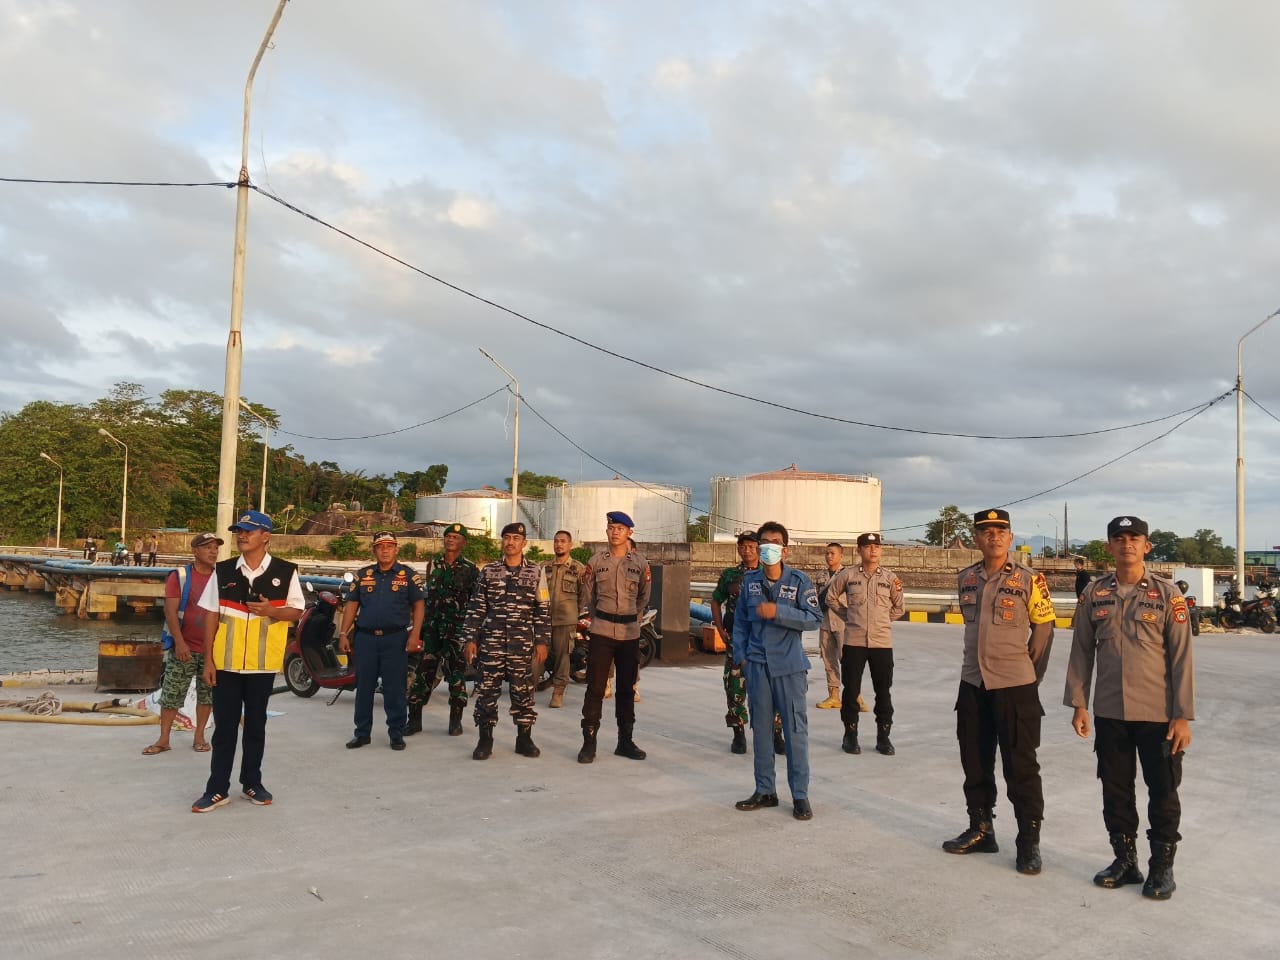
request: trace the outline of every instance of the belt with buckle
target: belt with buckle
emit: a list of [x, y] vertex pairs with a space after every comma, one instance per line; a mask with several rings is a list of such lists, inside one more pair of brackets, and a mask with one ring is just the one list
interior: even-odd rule
[[626, 615], [609, 613], [602, 611], [596, 610], [592, 616], [616, 624], [629, 624], [638, 622], [638, 614], [632, 614]]
[[357, 625], [356, 630], [359, 632], [371, 634], [379, 637], [407, 631], [409, 627], [408, 625], [397, 627], [381, 629], [372, 629]]

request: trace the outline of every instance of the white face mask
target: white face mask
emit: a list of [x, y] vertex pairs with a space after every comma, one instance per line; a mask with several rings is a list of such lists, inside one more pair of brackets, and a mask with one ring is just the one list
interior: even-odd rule
[[761, 543], [759, 549], [760, 558], [763, 565], [770, 566], [775, 565], [781, 561], [783, 546], [775, 543]]

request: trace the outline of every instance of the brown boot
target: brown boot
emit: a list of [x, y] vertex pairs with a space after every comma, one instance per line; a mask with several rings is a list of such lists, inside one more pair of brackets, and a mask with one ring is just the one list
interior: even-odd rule
[[566, 686], [559, 684], [554, 686], [552, 695], [549, 704], [550, 708], [562, 708], [564, 704], [564, 697]]

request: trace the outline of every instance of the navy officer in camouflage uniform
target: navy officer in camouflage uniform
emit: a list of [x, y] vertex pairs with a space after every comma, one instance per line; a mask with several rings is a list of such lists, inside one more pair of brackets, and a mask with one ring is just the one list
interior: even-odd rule
[[489, 759], [493, 745], [493, 729], [497, 720], [497, 702], [504, 678], [509, 686], [512, 715], [518, 730], [515, 752], [529, 758], [541, 755], [531, 736], [531, 729], [536, 719], [534, 658], [545, 659], [551, 632], [550, 597], [544, 572], [538, 564], [522, 556], [527, 541], [524, 523], [517, 522], [506, 525], [501, 532], [502, 561], [487, 564], [480, 572], [462, 630], [463, 654], [468, 663], [478, 656], [479, 679], [474, 714], [480, 737], [472, 758], [479, 760]]
[[449, 736], [462, 735], [462, 716], [467, 703], [465, 668], [461, 644], [461, 629], [479, 571], [476, 565], [462, 554], [469, 533], [462, 523], [452, 523], [443, 531], [444, 555], [428, 560], [424, 576], [426, 597], [421, 654], [411, 656], [411, 673], [408, 697], [409, 719], [405, 732], [406, 736], [422, 731], [422, 713], [442, 671], [450, 693]]
[[392, 750], [403, 750], [406, 715], [405, 695], [408, 654], [421, 649], [420, 633], [423, 614], [423, 593], [419, 574], [398, 560], [398, 540], [392, 532], [378, 532], [373, 535], [373, 551], [377, 562], [360, 569], [354, 582], [346, 591], [339, 645], [340, 652], [351, 653], [353, 627], [357, 684], [354, 712], [354, 736], [345, 746], [358, 748], [371, 742], [373, 697], [380, 677], [383, 685], [384, 710]]
[[631, 536], [635, 524], [625, 512], [613, 511], [606, 514], [606, 546], [596, 551], [590, 559], [585, 576], [591, 625], [587, 664], [588, 686], [584, 699], [582, 725], [584, 743], [578, 755], [579, 763], [591, 763], [596, 757], [596, 740], [602, 715], [602, 706], [610, 668], [616, 665], [615, 713], [619, 740], [614, 754], [642, 761], [647, 755], [633, 742], [635, 685], [638, 677], [640, 617], [647, 607], [651, 584], [649, 562], [636, 548]]

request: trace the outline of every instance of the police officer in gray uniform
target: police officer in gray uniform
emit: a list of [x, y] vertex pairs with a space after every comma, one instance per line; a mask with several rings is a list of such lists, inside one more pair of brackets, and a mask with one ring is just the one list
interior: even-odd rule
[[958, 573], [959, 604], [964, 622], [963, 662], [956, 705], [957, 735], [964, 776], [963, 788], [970, 821], [969, 829], [941, 845], [948, 853], [999, 852], [992, 823], [996, 798], [995, 755], [999, 747], [1007, 790], [1018, 824], [1016, 868], [1022, 874], [1036, 875], [1042, 870], [1039, 842], [1044, 803], [1037, 755], [1043, 711], [1037, 691], [1047, 666], [1056, 618], [1045, 577], [1013, 559], [1009, 512], [995, 508], [974, 514], [975, 539], [984, 559]]
[[591, 627], [587, 663], [588, 685], [582, 713], [583, 745], [578, 755], [579, 763], [591, 763], [595, 758], [597, 737], [602, 715], [602, 705], [610, 668], [616, 664], [615, 712], [618, 729], [617, 755], [637, 760], [644, 760], [647, 754], [633, 742], [635, 685], [638, 677], [640, 614], [646, 609], [651, 583], [649, 563], [630, 541], [634, 523], [625, 512], [613, 511], [606, 514], [606, 546], [595, 552], [588, 563], [585, 575]]
[[1116, 560], [1116, 571], [1085, 586], [1076, 615], [1063, 703], [1074, 708], [1071, 724], [1080, 738], [1088, 738], [1090, 683], [1096, 661], [1098, 682], [1093, 696], [1097, 775], [1102, 784], [1103, 817], [1115, 856], [1113, 863], [1094, 877], [1094, 883], [1107, 889], [1145, 881], [1137, 865], [1136, 836], [1139, 822], [1135, 796], [1136, 766], [1140, 763], [1148, 791], [1149, 872], [1141, 893], [1150, 899], [1165, 900], [1175, 891], [1173, 863], [1178, 841], [1181, 811], [1178, 789], [1181, 780], [1183, 755], [1191, 740], [1189, 721], [1194, 720], [1194, 679], [1190, 622], [1186, 599], [1172, 582], [1149, 576], [1143, 560], [1152, 548], [1146, 522], [1135, 516], [1120, 516], [1107, 524], [1108, 551]]
[[828, 588], [828, 606], [843, 623], [841, 669], [845, 684], [841, 713], [845, 731], [842, 749], [849, 754], [861, 754], [857, 738], [860, 690], [864, 668], [869, 664], [875, 699], [875, 715], [877, 730], [876, 751], [888, 757], [896, 753], [889, 736], [894, 713], [891, 695], [894, 665], [891, 624], [902, 617], [905, 611], [902, 583], [890, 570], [880, 566], [882, 538], [878, 532], [866, 532], [857, 537], [857, 546], [861, 563], [841, 570], [833, 578]]
[[492, 756], [493, 730], [497, 720], [497, 702], [504, 679], [509, 685], [511, 712], [518, 730], [515, 752], [527, 757], [539, 757], [540, 751], [531, 739], [531, 729], [536, 719], [534, 665], [535, 650], [540, 659], [545, 657], [552, 630], [546, 577], [538, 564], [522, 556], [527, 541], [524, 523], [517, 522], [506, 525], [501, 532], [502, 560], [488, 564], [480, 571], [462, 630], [463, 655], [468, 664], [477, 657], [480, 676], [476, 692], [474, 715], [480, 736], [472, 758], [481, 761]]

